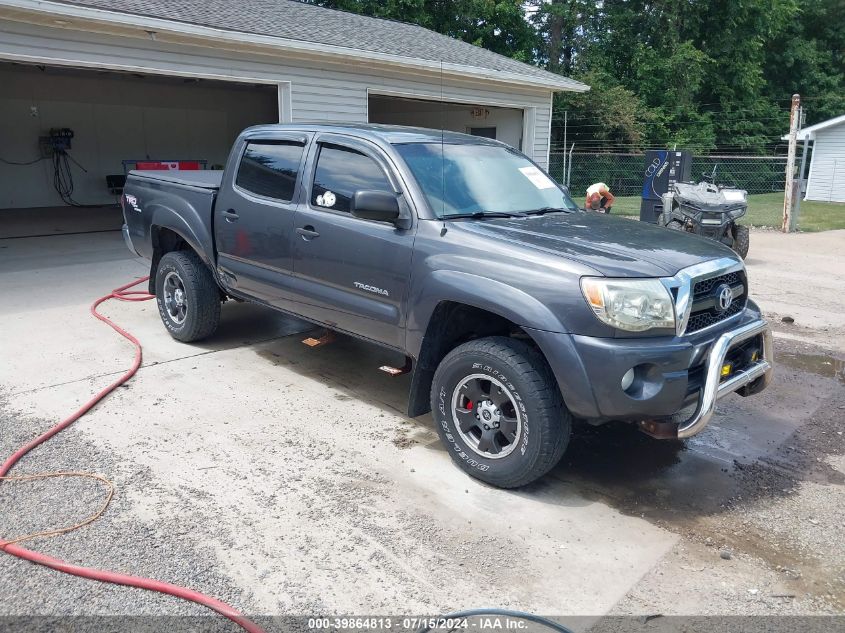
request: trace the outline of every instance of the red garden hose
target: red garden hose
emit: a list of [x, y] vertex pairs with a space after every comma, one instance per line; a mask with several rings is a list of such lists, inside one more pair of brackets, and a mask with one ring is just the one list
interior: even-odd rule
[[[22, 547], [12, 542], [0, 539], [0, 550], [22, 559], [66, 573], [98, 581], [135, 587], [167, 594], [205, 606], [228, 618], [250, 633], [264, 633], [263, 629], [248, 619], [226, 603], [192, 590], [168, 583], [146, 578], [73, 565], [52, 557]], [[70, 416], [17, 450], [0, 467], [0, 482], [21, 458], [33, 449], [76, 422], [115, 389], [129, 380], [136, 373], [142, 362], [142, 346], [134, 336], [97, 311], [97, 307], [107, 300], [116, 299], [123, 301], [146, 301], [154, 296], [142, 291], [129, 289], [150, 279], [145, 277], [115, 289], [110, 293], [96, 300], [90, 308], [92, 315], [109, 326], [132, 343], [135, 349], [135, 357], [132, 365], [122, 376], [98, 393]]]

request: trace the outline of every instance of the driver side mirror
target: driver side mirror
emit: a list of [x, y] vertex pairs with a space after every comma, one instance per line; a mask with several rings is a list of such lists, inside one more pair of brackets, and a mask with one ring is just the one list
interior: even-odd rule
[[385, 191], [359, 190], [354, 193], [350, 204], [352, 216], [363, 219], [395, 223], [400, 219], [400, 207], [397, 194]]

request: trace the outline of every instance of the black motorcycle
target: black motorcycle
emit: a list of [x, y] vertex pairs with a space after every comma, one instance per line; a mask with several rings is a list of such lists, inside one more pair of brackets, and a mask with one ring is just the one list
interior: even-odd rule
[[673, 183], [669, 192], [663, 195], [663, 211], [658, 221], [660, 225], [670, 229], [685, 231], [713, 239], [728, 245], [744, 259], [747, 255], [750, 244], [749, 227], [736, 223], [747, 211], [747, 191], [738, 188], [717, 186], [714, 182], [716, 169], [712, 173], [704, 176], [704, 181], [697, 183]]

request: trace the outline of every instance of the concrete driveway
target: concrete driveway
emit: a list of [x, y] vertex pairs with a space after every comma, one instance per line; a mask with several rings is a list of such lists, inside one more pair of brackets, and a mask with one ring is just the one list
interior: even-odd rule
[[[710, 431], [686, 445], [656, 442], [622, 427], [582, 431], [553, 475], [523, 490], [507, 492], [485, 486], [460, 473], [440, 446], [429, 417], [405, 418], [408, 377], [391, 378], [376, 369], [397, 359], [378, 349], [347, 338], [313, 350], [301, 344], [309, 325], [248, 304], [227, 303], [219, 333], [208, 342], [189, 346], [172, 340], [161, 325], [154, 303], [108, 303], [103, 310], [143, 341], [145, 363], [137, 376], [80, 422], [16, 466], [15, 474], [52, 470], [93, 470], [113, 479], [119, 492], [107, 515], [90, 527], [59, 538], [33, 542], [31, 547], [81, 563], [147, 575], [205, 590], [251, 614], [378, 613], [439, 613], [479, 606], [512, 607], [550, 615], [622, 613], [698, 613], [706, 600], [715, 612], [829, 612], [831, 603], [818, 603], [811, 587], [801, 588], [808, 600], [762, 606], [735, 602], [753, 587], [774, 587], [783, 580], [768, 552], [730, 540], [730, 500], [737, 496], [772, 508], [773, 491], [751, 490], [735, 466], [770, 460], [825, 403], [838, 407], [837, 379], [802, 370], [760, 399], [728, 398]], [[117, 232], [0, 241], [0, 349], [0, 454], [4, 455], [73, 409], [130, 364], [131, 346], [87, 313], [91, 300], [148, 271], [145, 262], [130, 257]], [[67, 577], [0, 555], [0, 615], [205, 613], [172, 599]], [[0, 535], [9, 536], [77, 521], [97, 506], [98, 489], [75, 480], [34, 485], [0, 485]], [[729, 563], [718, 556], [721, 545], [735, 552]]]
[[[204, 562], [249, 597], [242, 607], [253, 613], [433, 613], [483, 605], [512, 606], [553, 614], [599, 614], [608, 611], [676, 541], [677, 536], [582, 495], [573, 485], [554, 480], [527, 492], [504, 492], [476, 483], [451, 465], [427, 417], [409, 421], [403, 414], [408, 377], [390, 378], [376, 368], [394, 360], [376, 348], [344, 338], [324, 348], [310, 349], [300, 343], [309, 325], [247, 304], [227, 304], [219, 334], [201, 346], [175, 343], [162, 328], [154, 303], [110, 303], [103, 310], [139, 337], [145, 348], [144, 365], [138, 376], [69, 432], [90, 451], [120, 462], [119, 472], [102, 473], [117, 480], [121, 521], [142, 523], [166, 558], [189, 554], [169, 542], [174, 532], [202, 551]], [[146, 271], [143, 261], [130, 258], [117, 233], [10, 240], [0, 252], [5, 301], [0, 309], [4, 359], [0, 372], [7, 407], [17, 414], [3, 423], [3, 454], [11, 450], [10, 435], [18, 442], [87, 399], [90, 393], [126, 367], [131, 358], [130, 346], [87, 313], [92, 299]], [[31, 576], [41, 584], [50, 573], [0, 557], [3, 578]], [[132, 597], [116, 602], [87, 601], [84, 612], [134, 612]], [[18, 613], [37, 612], [46, 606], [23, 597], [0, 608]], [[46, 446], [56, 459], [51, 469], [83, 464], [65, 451]], [[87, 559], [83, 532], [67, 537], [79, 540], [78, 560]], [[46, 552], [58, 547], [59, 539], [37, 543]], [[74, 517], [87, 510], [58, 505]], [[47, 610], [65, 611], [70, 606], [54, 602]], [[42, 522], [62, 521], [51, 511]], [[155, 566], [144, 561], [146, 573], [156, 573]], [[111, 588], [90, 587], [93, 596]], [[16, 471], [31, 471], [25, 460]], [[146, 473], [136, 484], [132, 472]]]

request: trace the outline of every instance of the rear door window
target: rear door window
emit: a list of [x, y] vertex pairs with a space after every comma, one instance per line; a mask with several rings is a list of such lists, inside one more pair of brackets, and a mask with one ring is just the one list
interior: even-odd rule
[[304, 147], [302, 143], [291, 141], [260, 140], [248, 142], [240, 163], [236, 179], [236, 185], [251, 193], [287, 202], [292, 201]]
[[381, 166], [372, 158], [353, 149], [331, 144], [321, 144], [311, 194], [311, 205], [315, 207], [350, 213], [350, 203], [355, 191], [362, 190], [393, 191], [393, 188]]

